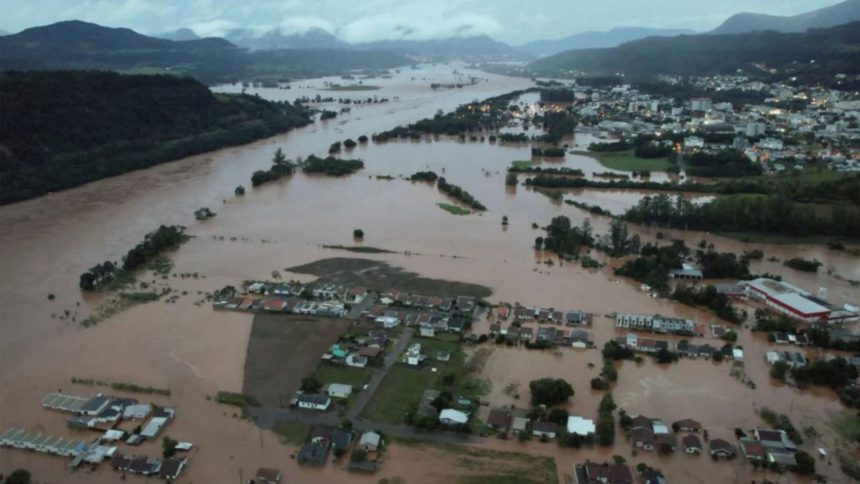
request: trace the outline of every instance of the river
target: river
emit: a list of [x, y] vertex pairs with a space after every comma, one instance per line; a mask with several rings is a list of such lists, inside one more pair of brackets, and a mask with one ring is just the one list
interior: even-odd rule
[[[293, 89], [253, 88], [247, 90], [268, 99], [289, 100], [316, 93], [343, 98], [387, 97], [388, 103], [352, 105], [349, 113], [272, 138], [185, 159], [0, 208], [0, 429], [15, 426], [67, 435], [63, 417], [39, 407], [44, 394], [60, 389], [75, 394], [90, 394], [95, 388], [69, 384], [72, 376], [171, 388], [172, 396], [152, 399], [178, 407], [178, 417], [167, 432], [173, 437], [198, 443], [187, 477], [195, 482], [235, 482], [241, 471], [246, 478], [257, 466], [286, 467], [303, 482], [332, 482], [348, 475], [327, 469], [320, 471], [299, 470], [276, 439], [207, 399], [220, 390], [240, 391], [251, 316], [212, 311], [199, 294], [248, 279], [268, 278], [272, 271], [346, 253], [321, 248], [321, 244], [351, 245], [353, 228], [365, 231], [364, 244], [409, 253], [367, 255], [427, 276], [484, 284], [495, 291], [490, 300], [581, 309], [599, 314], [615, 311], [654, 312], [713, 321], [708, 313], [648, 297], [629, 281], [620, 281], [607, 270], [588, 272], [573, 264], [541, 264], [548, 256], [529, 249], [540, 232], [531, 227], [563, 214], [578, 223], [591, 215], [526, 188], [504, 186], [505, 170], [511, 161], [530, 158], [528, 147], [442, 139], [368, 144], [342, 154], [363, 159], [367, 168], [347, 178], [298, 175], [251, 190], [250, 173], [268, 167], [277, 147], [291, 158], [325, 154], [332, 142], [378, 132], [452, 109], [461, 104], [531, 86], [531, 81], [471, 71], [462, 66], [432, 65], [398, 71], [390, 78], [364, 81], [382, 87], [377, 91], [347, 92], [319, 91], [334, 78], [295, 82]], [[87, 329], [77, 323], [103, 303], [103, 297], [83, 295], [77, 288], [79, 274], [104, 259], [115, 260], [160, 224], [185, 224], [194, 238], [172, 254], [176, 273], [196, 273], [198, 278], [168, 278], [179, 300], [138, 305]], [[646, 392], [676, 378], [691, 385], [703, 382], [696, 375], [712, 376], [724, 394], [748, 407], [760, 400], [804, 422], [816, 422], [840, 407], [831, 396], [798, 395], [800, 411], [788, 403], [795, 390], [777, 388], [767, 381], [764, 364], [752, 365], [759, 389], [754, 392], [728, 377], [728, 365], [713, 369], [702, 362], [685, 362], [656, 372], [650, 364], [623, 370], [617, 399], [650, 413], [670, 401], [650, 399]], [[834, 301], [857, 301], [858, 291], [841, 278], [860, 279], [859, 259], [818, 246], [747, 244], [698, 232], [662, 231], [693, 246], [704, 237], [720, 250], [763, 249], [766, 258], [815, 257], [826, 264], [818, 274], [799, 273], [767, 260], [753, 264], [753, 271], [779, 273], [809, 290], [825, 285]], [[95, 473], [68, 474], [63, 460], [0, 449], [0, 467], [28, 466], [49, 482], [113, 482], [117, 475], [104, 466]], [[435, 205], [448, 199], [429, 185], [396, 179], [429, 168], [469, 191], [489, 209], [484, 213], [455, 217]], [[525, 379], [535, 371], [555, 372], [576, 380], [578, 393], [587, 394], [587, 379], [571, 373], [581, 361], [560, 370], [556, 360], [532, 365], [525, 351], [512, 351], [510, 359], [529, 370], [504, 372], [505, 365], [488, 365], [489, 377]], [[621, 213], [647, 192], [588, 190], [565, 195]], [[570, 154], [563, 160], [544, 163], [581, 168], [586, 172], [606, 170], [591, 158]], [[479, 83], [458, 89], [430, 89], [431, 82], [454, 83], [465, 75], [480, 78]], [[422, 470], [400, 461], [391, 468], [419, 483]], [[727, 417], [722, 399], [702, 405], [702, 413]], [[615, 334], [608, 319], [599, 319], [598, 343]], [[218, 215], [204, 222], [195, 221], [193, 211], [208, 206]], [[558, 450], [566, 471], [580, 457]], [[596, 232], [606, 231], [606, 218], [593, 218]], [[655, 240], [657, 230], [635, 229], [647, 240]], [[157, 455], [160, 446], [148, 443], [140, 452]], [[249, 190], [243, 198], [232, 195], [239, 183]], [[215, 87], [218, 92], [238, 92], [240, 85]], [[585, 409], [591, 414], [597, 400], [586, 398]], [[679, 464], [679, 477], [696, 470]], [[748, 411], [737, 425], [754, 423]], [[663, 412], [663, 418], [675, 417], [679, 409]], [[501, 225], [502, 215], [510, 217], [508, 228]]]

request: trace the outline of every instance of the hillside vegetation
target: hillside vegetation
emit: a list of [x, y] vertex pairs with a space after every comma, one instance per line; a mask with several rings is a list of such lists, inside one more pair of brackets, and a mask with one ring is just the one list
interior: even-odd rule
[[533, 75], [548, 76], [568, 76], [580, 73], [599, 75], [622, 73], [628, 76], [642, 78], [659, 74], [676, 75], [706, 75], [735, 73], [739, 69], [749, 74], [771, 75], [770, 68], [812, 79], [831, 79], [835, 73], [860, 73], [860, 21], [841, 26], [799, 33], [760, 32], [732, 35], [685, 35], [674, 37], [654, 37], [627, 43], [614, 48], [576, 50], [568, 51], [539, 60], [529, 65], [529, 70]]
[[0, 204], [17, 201], [107, 177], [227, 146], [245, 143], [311, 123], [310, 114], [303, 106], [269, 102], [249, 95], [215, 95], [204, 85], [192, 79], [167, 76], [122, 75], [109, 72], [59, 71], [4, 72], [0, 78], [0, 174]]

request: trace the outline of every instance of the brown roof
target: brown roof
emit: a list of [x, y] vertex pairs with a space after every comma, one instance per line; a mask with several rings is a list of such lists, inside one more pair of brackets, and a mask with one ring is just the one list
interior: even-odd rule
[[767, 452], [762, 445], [756, 442], [744, 442], [744, 453], [749, 456], [764, 458], [767, 456]]
[[653, 445], [655, 442], [655, 436], [653, 432], [650, 428], [641, 427], [637, 427], [632, 430], [632, 438], [635, 443], [649, 443]]
[[735, 450], [734, 446], [727, 441], [722, 439], [716, 438], [718, 439], [711, 439], [709, 442], [711, 452], [722, 451], [730, 452], [731, 454], [735, 454]]
[[380, 348], [374, 347], [361, 347], [358, 352], [360, 356], [371, 358], [375, 357], [380, 353]]
[[649, 418], [642, 415], [638, 415], [631, 418], [631, 428], [641, 427], [651, 429], [652, 419]]
[[692, 419], [682, 419], [674, 423], [682, 429], [693, 429], [698, 430], [702, 428], [701, 424], [697, 421]]
[[506, 429], [510, 426], [512, 418], [510, 411], [502, 409], [492, 409], [489, 414], [487, 421], [488, 425], [493, 426], [491, 427]]
[[281, 477], [280, 471], [274, 469], [268, 468], [259, 468], [256, 475], [255, 479], [259, 480], [263, 480], [267, 482], [279, 482]]
[[683, 446], [687, 449], [691, 448], [702, 449], [702, 445], [700, 439], [695, 435], [685, 435], [682, 439]]

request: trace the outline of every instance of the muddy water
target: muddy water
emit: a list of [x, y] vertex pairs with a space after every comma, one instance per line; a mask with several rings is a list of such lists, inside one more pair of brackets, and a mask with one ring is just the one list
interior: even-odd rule
[[[338, 97], [376, 95], [399, 99], [385, 104], [353, 106], [350, 114], [285, 135], [93, 183], [83, 187], [0, 208], [0, 417], [0, 429], [13, 425], [67, 434], [62, 416], [42, 410], [38, 403], [45, 393], [59, 389], [80, 394], [92, 393], [94, 388], [69, 385], [73, 375], [172, 388], [173, 396], [155, 400], [179, 407], [179, 417], [168, 430], [170, 436], [200, 444], [188, 473], [193, 482], [230, 482], [262, 465], [287, 468], [303, 482], [327, 482], [356, 478], [327, 468], [321, 471], [299, 470], [275, 438], [232, 416], [233, 411], [206, 400], [218, 390], [239, 390], [251, 320], [249, 316], [216, 312], [194, 304], [200, 291], [209, 291], [247, 279], [268, 277], [271, 271], [343, 254], [321, 248], [321, 244], [352, 244], [352, 228], [363, 228], [365, 244], [419, 255], [387, 254], [368, 256], [432, 277], [484, 284], [494, 289], [492, 300], [582, 309], [602, 315], [614, 311], [657, 312], [711, 321], [709, 314], [646, 297], [635, 284], [615, 279], [608, 270], [589, 272], [571, 264], [547, 266], [538, 262], [552, 257], [529, 250], [539, 232], [530, 227], [563, 213], [579, 224], [588, 214], [523, 187], [505, 188], [504, 171], [511, 161], [528, 157], [528, 148], [446, 140], [393, 143], [356, 148], [353, 154], [366, 160], [367, 169], [349, 178], [295, 177], [249, 191], [245, 197], [231, 196], [238, 183], [249, 187], [250, 172], [269, 165], [272, 152], [280, 146], [290, 157], [324, 153], [331, 142], [394, 127], [470, 101], [528, 86], [527, 81], [478, 73], [488, 81], [456, 90], [430, 91], [429, 82], [456, 78], [451, 67], [437, 66], [399, 73], [380, 90], [367, 93], [324, 93]], [[168, 279], [171, 288], [189, 292], [175, 303], [155, 302], [132, 308], [88, 330], [60, 317], [66, 310], [79, 321], [101, 302], [99, 297], [83, 298], [76, 288], [79, 273], [105, 258], [117, 259], [146, 233], [162, 223], [185, 223], [196, 237], [173, 254], [176, 273], [200, 273], [201, 279]], [[765, 366], [760, 361], [749, 366], [759, 389], [745, 397], [746, 387], [726, 376], [729, 370], [688, 361], [665, 370], [648, 366], [623, 368], [617, 398], [649, 412], [650, 393], [632, 383], [641, 380], [658, 389], [675, 380], [702, 385], [693, 375], [709, 371], [721, 388], [737, 388], [742, 402], [772, 401], [768, 391], [781, 396], [772, 406], [782, 412], [790, 397], [799, 400], [798, 410], [818, 405], [809, 415], [819, 417], [836, 407], [831, 396], [797, 392], [769, 384]], [[380, 181], [374, 175], [405, 175], [430, 167], [469, 191], [490, 209], [482, 215], [452, 216], [435, 205], [448, 200], [431, 186], [402, 180]], [[722, 251], [757, 247], [776, 257], [815, 256], [846, 278], [860, 278], [858, 259], [805, 246], [747, 245], [706, 235]], [[94, 475], [66, 475], [61, 459], [33, 457], [25, 453], [5, 450], [0, 453], [2, 466], [44, 467], [43, 478], [66, 482], [111, 482], [117, 476], [103, 469]], [[827, 284], [834, 298], [857, 299], [857, 290], [824, 273], [804, 277], [775, 263], [761, 262], [755, 270], [782, 273], [808, 289]], [[646, 193], [587, 191], [568, 195], [589, 203], [600, 203], [620, 212]], [[588, 370], [583, 362], [597, 359], [594, 354], [536, 361], [532, 367], [546, 371]], [[488, 373], [504, 368], [524, 379], [518, 368], [531, 366], [524, 353], [512, 350], [511, 361], [522, 361], [515, 369], [500, 361], [488, 366]], [[574, 406], [593, 413], [597, 403], [580, 382]], [[599, 317], [594, 330], [598, 343], [616, 334], [610, 320]], [[202, 223], [194, 222], [192, 212], [203, 205], [214, 209], [218, 217]], [[568, 155], [561, 163], [591, 171], [589, 158]], [[580, 455], [566, 450], [548, 450], [560, 454], [559, 465], [568, 467]], [[300, 90], [258, 90], [266, 97], [306, 95]], [[708, 402], [697, 418], [710, 422], [707, 415], [724, 416]], [[693, 404], [680, 398], [686, 407], [668, 408], [660, 415], [668, 419]], [[703, 234], [673, 234], [696, 244]], [[595, 218], [596, 231], [605, 232], [606, 219]], [[510, 216], [510, 227], [502, 229], [501, 216]], [[745, 423], [755, 418], [746, 407]], [[144, 451], [157, 455], [157, 444]], [[322, 81], [308, 81], [307, 85], [321, 87]], [[405, 473], [420, 483], [420, 474]], [[641, 230], [647, 238], [657, 231]]]

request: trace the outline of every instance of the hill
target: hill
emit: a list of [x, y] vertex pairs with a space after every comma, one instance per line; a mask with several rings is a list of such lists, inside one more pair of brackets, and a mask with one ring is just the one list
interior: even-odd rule
[[31, 71], [3, 73], [0, 77], [0, 126], [0, 204], [17, 201], [107, 177], [227, 146], [246, 143], [310, 123], [310, 115], [305, 108], [287, 103], [272, 103], [250, 95], [215, 95], [204, 85], [190, 78], [159, 75], [122, 75], [110, 72], [82, 71]]
[[540, 76], [606, 75], [620, 73], [633, 78], [643, 78], [659, 74], [676, 75], [706, 75], [736, 73], [739, 69], [749, 75], [765, 77], [791, 75], [809, 79], [829, 80], [837, 73], [857, 74], [860, 70], [860, 21], [832, 28], [813, 30], [803, 33], [760, 32], [732, 35], [685, 35], [667, 38], [656, 37], [630, 42], [614, 48], [576, 50], [568, 51], [533, 62], [527, 67], [530, 74]]
[[495, 40], [485, 35], [468, 37], [431, 40], [386, 40], [368, 43], [352, 44], [353, 48], [366, 50], [372, 49], [396, 52], [403, 54], [431, 60], [444, 59], [461, 59], [474, 61], [485, 60], [525, 59], [531, 56], [518, 51], [509, 45]]
[[406, 65], [412, 62], [403, 56], [391, 52], [371, 51], [359, 55], [348, 51], [330, 51], [323, 53], [329, 57], [320, 57], [320, 51], [297, 49], [289, 51], [273, 50], [263, 55], [240, 48], [225, 39], [215, 38], [181, 41], [174, 41], [146, 36], [125, 28], [109, 28], [81, 21], [68, 21], [29, 29], [16, 34], [0, 37], [0, 48], [3, 58], [0, 71], [22, 70], [83, 69], [112, 70], [127, 73], [168, 73], [189, 75], [205, 83], [213, 83], [242, 79], [255, 80], [276, 77], [280, 79], [303, 76], [311, 77], [340, 74], [351, 69], [382, 69]]
[[248, 29], [236, 29], [227, 33], [226, 39], [240, 46], [252, 49], [295, 49], [318, 48], [345, 48], [349, 45], [325, 30], [317, 28], [313, 28], [303, 33], [285, 35], [278, 29], [273, 29], [261, 35], [256, 35]]
[[826, 28], [840, 25], [860, 20], [860, 0], [847, 0], [837, 4], [795, 16], [780, 16], [752, 13], [741, 13], [734, 15], [710, 33], [717, 34], [734, 34], [769, 30], [788, 33], [793, 32], [803, 32], [815, 28]]
[[520, 51], [537, 56], [544, 56], [556, 54], [568, 50], [577, 49], [614, 47], [626, 42], [653, 36], [674, 36], [684, 34], [691, 34], [695, 32], [687, 29], [659, 29], [643, 27], [620, 27], [605, 31], [590, 31], [574, 34], [560, 39], [546, 40], [537, 40], [515, 47]]
[[190, 29], [186, 28], [181, 28], [172, 31], [166, 32], [158, 36], [160, 38], [174, 41], [178, 41], [199, 40], [200, 38], [195, 32]]

